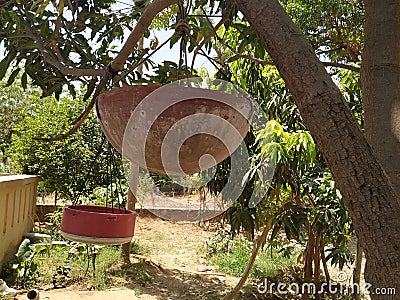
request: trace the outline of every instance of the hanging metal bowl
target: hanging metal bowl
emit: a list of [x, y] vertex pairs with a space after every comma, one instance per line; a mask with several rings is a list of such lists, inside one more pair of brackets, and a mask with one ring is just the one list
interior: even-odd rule
[[[102, 129], [110, 143], [121, 153], [123, 152], [124, 138], [127, 129], [131, 135], [131, 148], [137, 147], [128, 154], [128, 159], [142, 167], [156, 173], [166, 174], [165, 158], [175, 155], [179, 155], [179, 168], [167, 170], [169, 175], [182, 174], [193, 174], [212, 167], [227, 158], [240, 145], [248, 130], [252, 112], [251, 102], [245, 98], [215, 90], [196, 88], [174, 85], [161, 86], [151, 85], [140, 85], [136, 86], [127, 86], [115, 88], [100, 95], [97, 100], [98, 115]], [[164, 140], [171, 128], [183, 120], [187, 120], [192, 117], [193, 122], [181, 130], [185, 131], [188, 126], [191, 132], [198, 130], [198, 134], [193, 134], [182, 144], [178, 150], [162, 157], [162, 150]], [[214, 158], [203, 166], [199, 164], [201, 158], [206, 155]], [[145, 126], [150, 126], [145, 140], [135, 139], [142, 134]], [[223, 121], [214, 126], [208, 120], [210, 116], [214, 116]], [[135, 129], [127, 128], [128, 121], [132, 128], [131, 117], [135, 116], [134, 120]], [[212, 130], [212, 134], [206, 134], [206, 126], [208, 131]], [[157, 110], [159, 114], [153, 118]], [[138, 149], [144, 144], [143, 150]], [[166, 148], [171, 148], [169, 144]]]
[[134, 234], [134, 230], [136, 217], [136, 212], [122, 208], [114, 208], [99, 206], [77, 205], [75, 206], [68, 206], [64, 208], [61, 227], [61, 235], [68, 240], [89, 244], [102, 245], [119, 245], [130, 242]]

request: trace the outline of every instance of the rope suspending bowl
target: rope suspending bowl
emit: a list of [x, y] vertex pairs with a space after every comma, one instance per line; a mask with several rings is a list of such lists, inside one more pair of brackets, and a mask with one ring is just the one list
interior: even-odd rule
[[[125, 203], [121, 183], [121, 173], [119, 169], [122, 166], [117, 161], [115, 156], [116, 152], [109, 143], [105, 148], [103, 139], [85, 178], [86, 182], [90, 175], [95, 176], [100, 175], [93, 175], [93, 166], [94, 162], [101, 158], [106, 159], [105, 164], [107, 169], [106, 176], [101, 182], [101, 185], [106, 185], [106, 193], [105, 206], [93, 205], [79, 205], [79, 196], [82, 191], [78, 194], [72, 205], [64, 207], [61, 228], [60, 232], [63, 237], [69, 240], [88, 244], [107, 245], [118, 245], [129, 242], [133, 238], [136, 216], [136, 212], [125, 208]], [[106, 155], [102, 157], [103, 150], [107, 150]]]
[[190, 27], [188, 21], [184, 19], [180, 19], [177, 24], [175, 28], [175, 31], [176, 35], [181, 36], [186, 36], [190, 35]]

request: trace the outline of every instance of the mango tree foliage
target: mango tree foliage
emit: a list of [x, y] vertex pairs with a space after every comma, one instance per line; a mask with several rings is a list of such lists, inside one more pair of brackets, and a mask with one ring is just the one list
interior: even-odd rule
[[364, 8], [363, 1], [359, 0], [348, 0], [344, 1], [332, 0], [317, 0], [313, 1], [295, 0], [282, 0], [281, 2], [293, 20], [305, 34], [312, 44], [317, 54], [323, 55], [333, 61], [341, 61], [357, 63], [361, 61], [361, 53], [364, 40], [364, 33], [363, 29], [364, 19]]
[[43, 180], [39, 183], [39, 191], [43, 196], [56, 192], [61, 198], [72, 199], [78, 194], [88, 195], [97, 186], [105, 185], [106, 179], [105, 149], [103, 149], [99, 158], [95, 162], [94, 160], [103, 140], [103, 136], [97, 124], [96, 116], [92, 114], [77, 134], [65, 140], [49, 143], [34, 139], [38, 137], [48, 137], [68, 128], [70, 119], [82, 108], [84, 102], [78, 103], [70, 97], [61, 97], [58, 101], [53, 97], [41, 98], [37, 95], [30, 95], [30, 104], [23, 107], [20, 111], [20, 119], [14, 126], [10, 144], [6, 153], [10, 160], [10, 170], [20, 173], [41, 175]]
[[[107, 66], [117, 54], [128, 33], [132, 30], [141, 14], [150, 1], [138, 0], [126, 4], [112, 0], [85, 1], [77, 0], [60, 0], [56, 1], [42, 0], [24, 0], [12, 1], [0, 0], [0, 41], [5, 49], [4, 58], [0, 63], [0, 79], [4, 77], [7, 70], [15, 76], [19, 73], [22, 77], [25, 89], [27, 76], [33, 78], [33, 84], [42, 87], [44, 97], [53, 94], [58, 98], [63, 88], [67, 86], [72, 96], [76, 94], [74, 81], [79, 81], [86, 85], [87, 92], [85, 99], [89, 97]], [[282, 1], [288, 12], [311, 40], [316, 50], [332, 61], [359, 62], [363, 36], [363, 8], [360, 1], [330, 0], [332, 1]], [[265, 49], [252, 29], [235, 8], [230, 6], [231, 1], [212, 1], [198, 0], [192, 2], [187, 19], [191, 29], [190, 35], [185, 38], [189, 52], [193, 52], [203, 38], [213, 33], [212, 26], [219, 20], [207, 17], [216, 14], [230, 13], [224, 23], [224, 27], [227, 31], [232, 30], [233, 34], [222, 34], [221, 38], [239, 53], [261, 59], [268, 59]], [[127, 83], [142, 82], [141, 76], [136, 69], [138, 62], [160, 42], [153, 30], [174, 29], [181, 15], [176, 4], [159, 14], [145, 34], [145, 38], [150, 38], [151, 48], [133, 50], [120, 74]], [[226, 56], [227, 49], [219, 44], [218, 40], [214, 38], [208, 40], [204, 45], [205, 52], [209, 54], [213, 47], [218, 55], [216, 65], [220, 69], [219, 77], [230, 80], [229, 62], [234, 61], [232, 57], [221, 61], [221, 57]], [[179, 36], [174, 36], [170, 45], [178, 42]], [[250, 77], [257, 82], [257, 76], [255, 72]], [[152, 82], [157, 81], [157, 77], [147, 78]], [[161, 63], [159, 68], [162, 72], [165, 64]], [[173, 67], [177, 73], [178, 62]], [[146, 62], [146, 66], [151, 69], [152, 65]], [[170, 81], [177, 77], [172, 75]]]
[[8, 171], [8, 160], [7, 153], [11, 142], [11, 138], [15, 128], [22, 119], [22, 110], [30, 105], [33, 99], [34, 98], [40, 95], [39, 89], [32, 89], [28, 91], [24, 91], [20, 85], [9, 85], [6, 79], [0, 82], [0, 172], [4, 172]]
[[[306, 249], [315, 243], [314, 239], [310, 240], [311, 237], [316, 237], [321, 241], [317, 248], [319, 252], [321, 244], [331, 245], [327, 256], [327, 260], [331, 259], [333, 264], [339, 264], [341, 269], [346, 263], [351, 262], [353, 258], [348, 248], [350, 237], [354, 234], [351, 220], [345, 207], [340, 193], [337, 189], [330, 173], [319, 155], [315, 144], [309, 132], [302, 130], [287, 132], [276, 120], [270, 120], [265, 128], [256, 132], [256, 146], [258, 150], [252, 157], [251, 169], [247, 176], [255, 177], [255, 189], [261, 192], [267, 188], [271, 189], [264, 201], [256, 208], [259, 215], [272, 215], [288, 203], [293, 203], [278, 215], [272, 227], [271, 241], [275, 239], [280, 230], [284, 230], [288, 240], [294, 239], [306, 244]], [[263, 186], [259, 176], [262, 166], [268, 164], [272, 157], [277, 163], [273, 180], [268, 186]]]
[[[87, 76], [72, 75], [66, 74], [48, 62], [52, 59], [69, 69], [102, 69], [109, 64], [118, 51], [116, 47], [124, 40], [125, 29], [129, 32], [145, 7], [145, 2], [136, 1], [138, 5], [114, 7], [115, 1], [82, 1], [78, 0], [42, 1], [0, 1], [0, 41], [5, 47], [5, 57], [0, 63], [0, 80], [4, 77], [6, 70], [10, 70], [21, 73], [23, 77], [29, 76], [33, 80], [33, 84], [41, 87], [44, 96], [54, 95], [58, 98], [66, 85], [69, 89], [71, 96], [75, 96], [75, 86], [71, 83], [77, 80], [86, 85], [88, 91], [87, 98], [93, 90], [98, 80]], [[138, 52], [130, 57], [130, 61], [137, 60]], [[25, 89], [27, 84], [23, 84]]]

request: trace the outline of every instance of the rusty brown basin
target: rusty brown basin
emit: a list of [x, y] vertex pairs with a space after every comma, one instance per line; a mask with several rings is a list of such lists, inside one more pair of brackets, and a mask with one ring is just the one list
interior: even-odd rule
[[[241, 143], [249, 128], [249, 121], [252, 113], [251, 102], [244, 98], [213, 90], [170, 85], [166, 86], [146, 85], [142, 86], [127, 86], [115, 88], [100, 95], [97, 100], [97, 105], [100, 123], [103, 131], [110, 142], [116, 149], [130, 160], [142, 167], [156, 173], [173, 175], [192, 174], [213, 166], [228, 157]], [[180, 136], [188, 137], [181, 143], [173, 141]], [[206, 159], [204, 163], [199, 163], [204, 155], [214, 157], [210, 160]], [[179, 166], [175, 167], [175, 159], [179, 162]]]

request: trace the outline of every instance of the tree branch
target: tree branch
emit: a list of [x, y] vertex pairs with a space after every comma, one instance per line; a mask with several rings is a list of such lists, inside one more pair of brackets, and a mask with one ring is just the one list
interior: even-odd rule
[[[146, 8], [135, 27], [128, 38], [117, 57], [113, 60], [109, 66], [112, 72], [117, 72], [122, 68], [130, 54], [131, 54], [136, 45], [147, 29], [156, 15], [169, 6], [178, 2], [178, 0], [156, 0], [149, 4]], [[103, 72], [103, 77], [96, 89], [91, 101], [87, 107], [77, 119], [73, 122], [74, 126], [66, 133], [50, 138], [37, 138], [37, 140], [46, 141], [48, 142], [62, 140], [74, 134], [84, 122], [93, 108], [99, 95], [103, 90], [113, 75], [106, 69], [102, 70], [98, 70]], [[39, 43], [41, 42], [44, 50], [44, 45], [39, 37]], [[46, 51], [45, 53], [53, 59]]]
[[234, 50], [235, 55], [230, 58], [230, 60], [245, 59], [253, 61], [259, 63], [263, 65], [268, 65], [275, 66], [275, 63], [272, 61], [263, 60], [252, 56], [250, 55], [241, 54], [235, 51]]
[[[345, 69], [360, 73], [360, 68], [352, 65], [349, 65], [341, 63], [329, 62], [325, 61], [321, 61], [322, 64], [327, 67], [335, 67]], [[268, 61], [253, 57], [254, 56], [240, 54], [235, 52], [235, 56], [231, 57], [231, 59], [237, 59], [241, 58], [251, 60], [259, 63], [263, 65], [271, 65], [275, 66], [276, 64], [272, 61]]]
[[0, 5], [0, 8], [4, 8], [13, 3], [14, 3], [14, 0], [11, 0], [4, 3], [5, 4]]
[[51, 39], [50, 44], [58, 59], [65, 64], [68, 65], [68, 63], [61, 54], [59, 47], [57, 45], [56, 38], [59, 34], [62, 23], [62, 15], [59, 15], [55, 23], [55, 28], [51, 37]]
[[50, 55], [45, 48], [44, 42], [39, 35], [35, 34], [31, 31], [26, 36], [31, 38], [35, 41], [42, 56], [44, 61], [45, 62], [56, 67], [59, 71], [65, 75], [71, 75], [79, 77], [84, 76], [104, 76], [106, 71], [99, 69], [82, 69], [66, 66]]
[[221, 19], [216, 26], [211, 29], [213, 30], [209, 32], [209, 33], [201, 42], [196, 48], [194, 51], [194, 52], [192, 60], [191, 69], [193, 70], [195, 59], [199, 51], [204, 45], [207, 41], [208, 41], [215, 35], [217, 35], [217, 30], [229, 19], [229, 15], [235, 3], [232, 1], [229, 5], [226, 10], [223, 14]]
[[137, 23], [135, 27], [130, 34], [127, 40], [117, 56], [111, 63], [111, 69], [114, 71], [119, 71], [123, 66], [137, 44], [139, 40], [143, 35], [157, 14], [166, 8], [178, 2], [178, 0], [155, 0], [148, 5], [146, 9], [141, 16]]
[[[259, 63], [263, 65], [274, 65], [276, 64], [272, 61], [268, 61], [253, 57], [253, 56], [249, 55], [245, 55], [240, 53], [235, 49], [228, 44], [220, 37], [215, 32], [215, 35], [219, 42], [225, 46], [233, 52], [236, 55], [230, 59], [232, 59], [241, 58], [251, 60]], [[341, 63], [329, 62], [320, 62], [325, 66], [335, 67], [345, 69], [360, 73], [360, 68], [355, 66], [345, 64]]]
[[360, 72], [360, 68], [355, 66], [340, 63], [330, 62], [320, 62], [325, 66], [335, 67], [339, 68], [346, 69], [356, 72]]
[[259, 250], [264, 242], [265, 242], [267, 238], [271, 228], [271, 222], [268, 222], [263, 231], [262, 234], [254, 245], [252, 253], [250, 258], [243, 275], [237, 284], [234, 288], [232, 288], [234, 289], [224, 296], [223, 300], [233, 300], [236, 294], [239, 292], [243, 285], [246, 281], [250, 273], [252, 267], [255, 261], [258, 254]]
[[[275, 63], [271, 61], [261, 60], [263, 59], [256, 58], [250, 55], [241, 54], [228, 44], [220, 37], [218, 35], [215, 29], [213, 33], [213, 35], [217, 38], [219, 42], [232, 51], [232, 52], [236, 55], [230, 59], [232, 59], [241, 58], [251, 60], [259, 63], [263, 65], [275, 65]], [[329, 62], [320, 62], [325, 66], [335, 67], [345, 69], [360, 73], [360, 68], [355, 66], [345, 64], [341, 63]], [[196, 49], [198, 52], [204, 44], [205, 43], [201, 43]], [[193, 69], [193, 64], [194, 58], [197, 53], [195, 52], [192, 63], [192, 67]], [[218, 25], [215, 27], [220, 26], [222, 26], [218, 22]]]

